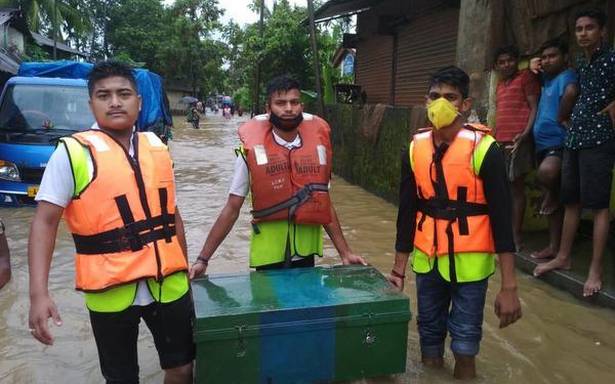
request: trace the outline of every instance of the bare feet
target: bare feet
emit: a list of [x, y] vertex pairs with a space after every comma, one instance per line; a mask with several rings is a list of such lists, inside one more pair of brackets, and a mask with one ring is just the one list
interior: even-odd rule
[[475, 360], [474, 356], [467, 356], [456, 354], [454, 354], [455, 358], [454, 377], [460, 380], [468, 380], [476, 378], [476, 373]]
[[554, 258], [556, 254], [553, 251], [551, 246], [548, 246], [543, 249], [539, 251], [530, 253], [530, 256], [532, 259], [537, 260], [545, 259]]
[[602, 283], [601, 274], [598, 272], [594, 272], [590, 271], [587, 279], [584, 285], [583, 290], [583, 296], [586, 297], [592, 296], [600, 291], [602, 287]]
[[569, 270], [571, 267], [571, 263], [570, 259], [565, 259], [560, 257], [556, 257], [556, 258], [546, 263], [540, 264], [534, 269], [533, 276], [538, 277], [545, 273], [556, 269], [560, 269]]

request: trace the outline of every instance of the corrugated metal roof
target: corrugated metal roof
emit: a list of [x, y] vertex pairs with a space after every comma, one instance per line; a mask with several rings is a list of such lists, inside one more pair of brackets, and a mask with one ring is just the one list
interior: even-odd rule
[[18, 70], [19, 66], [19, 62], [14, 59], [4, 52], [0, 51], [0, 71], [7, 72], [7, 73], [16, 74]]
[[[55, 45], [53, 40], [38, 33], [32, 32], [32, 36], [35, 41], [38, 45], [52, 47]], [[83, 57], [87, 56], [86, 54], [61, 42], [55, 42], [56, 49]]]
[[0, 25], [8, 23], [14, 28], [27, 35], [30, 33], [28, 26], [24, 17], [21, 10], [12, 8], [0, 8]]
[[[335, 18], [358, 13], [368, 10], [372, 6], [383, 1], [384, 0], [330, 0], [318, 8], [314, 13], [315, 23], [322, 22]], [[301, 23], [307, 25], [309, 19], [306, 19]]]

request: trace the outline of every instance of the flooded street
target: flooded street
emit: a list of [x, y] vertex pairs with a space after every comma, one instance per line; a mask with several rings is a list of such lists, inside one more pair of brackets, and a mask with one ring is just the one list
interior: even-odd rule
[[[476, 383], [612, 383], [615, 379], [615, 312], [587, 305], [529, 276], [518, 273], [519, 291], [523, 307], [523, 319], [505, 330], [499, 330], [497, 319], [493, 312], [493, 302], [499, 286], [499, 274], [491, 279], [485, 314], [484, 337], [477, 365], [479, 376]], [[51, 328], [56, 338], [53, 347], [44, 347], [31, 337], [28, 330], [28, 283], [26, 251], [29, 226], [34, 210], [30, 208], [0, 209], [12, 253], [13, 279], [0, 293], [0, 383], [102, 383], [95, 344], [82, 296], [73, 289], [73, 242], [63, 224], [57, 239], [49, 284], [51, 294], [59, 308], [64, 325]], [[209, 229], [226, 200], [234, 159], [233, 148], [237, 146], [236, 130], [239, 120], [226, 121], [219, 116], [209, 114], [198, 131], [184, 126], [182, 117], [175, 117], [177, 128], [171, 146], [175, 164], [179, 207], [186, 226], [190, 260], [195, 259]], [[391, 269], [395, 234], [396, 207], [336, 177], [332, 186], [332, 196], [346, 236], [353, 250], [385, 273]], [[248, 271], [247, 253], [250, 229], [247, 203], [236, 225], [210, 263], [209, 273]], [[396, 377], [363, 381], [369, 383], [452, 383], [452, 356], [449, 350], [446, 354], [447, 365], [444, 371], [423, 370], [420, 362], [415, 319], [410, 324], [407, 373]], [[139, 361], [143, 383], [162, 383], [162, 376], [152, 339], [142, 322], [139, 346]], [[326, 242], [325, 257], [318, 262], [328, 264], [338, 263], [339, 259], [331, 243]], [[415, 288], [412, 277], [405, 291], [411, 297], [413, 316], [415, 311]]]

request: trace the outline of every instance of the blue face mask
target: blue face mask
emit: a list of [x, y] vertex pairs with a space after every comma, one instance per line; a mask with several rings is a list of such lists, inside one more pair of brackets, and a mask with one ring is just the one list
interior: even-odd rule
[[272, 112], [270, 112], [270, 116], [269, 120], [274, 126], [283, 131], [292, 131], [296, 129], [300, 125], [303, 120], [303, 114], [301, 113], [296, 117], [292, 119], [283, 119], [276, 115]]

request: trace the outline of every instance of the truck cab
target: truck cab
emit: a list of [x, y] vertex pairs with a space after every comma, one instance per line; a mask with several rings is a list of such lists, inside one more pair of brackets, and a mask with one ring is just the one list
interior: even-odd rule
[[89, 129], [95, 121], [89, 107], [87, 82], [82, 79], [31, 77], [16, 76], [7, 81], [0, 97], [0, 206], [17, 206], [34, 204], [34, 199], [46, 165], [60, 137], [67, 136], [79, 131]]

